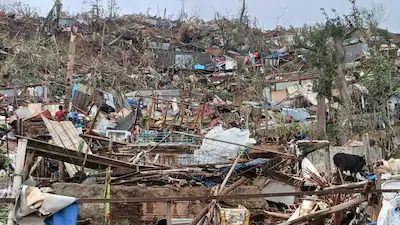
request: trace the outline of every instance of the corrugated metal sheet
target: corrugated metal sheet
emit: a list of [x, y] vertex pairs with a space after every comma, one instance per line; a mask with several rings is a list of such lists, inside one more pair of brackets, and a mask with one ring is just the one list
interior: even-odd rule
[[348, 63], [354, 62], [354, 61], [363, 56], [368, 54], [369, 51], [368, 44], [364, 43], [357, 43], [359, 44], [350, 45], [345, 47], [345, 62]]
[[184, 69], [189, 69], [193, 66], [197, 64], [208, 66], [210, 65], [215, 66], [215, 64], [212, 60], [210, 54], [198, 52], [194, 53], [175, 52], [171, 51], [159, 51], [157, 54], [157, 58], [158, 58], [157, 62], [160, 67], [166, 68], [176, 66], [177, 68]]
[[[271, 180], [270, 180], [266, 186], [262, 189], [262, 193], [265, 194], [277, 193], [282, 192], [294, 192], [298, 191], [296, 187], [285, 184], [277, 181]], [[274, 197], [264, 198], [268, 201], [279, 203], [282, 203], [288, 205], [294, 204], [295, 198], [295, 196], [287, 196], [283, 197]]]
[[157, 56], [157, 63], [159, 67], [166, 68], [174, 66], [175, 62], [175, 53], [171, 51], [158, 51]]
[[193, 55], [189, 54], [178, 54], [176, 55], [175, 56], [175, 64], [177, 68], [184, 69], [189, 69], [191, 68], [196, 64], [194, 59]]
[[170, 48], [170, 43], [165, 43], [153, 42], [149, 42], [148, 45], [149, 48], [156, 49], [169, 50]]
[[[55, 145], [69, 149], [84, 153], [88, 152], [88, 154], [92, 154], [91, 150], [87, 144], [79, 135], [77, 131], [73, 125], [71, 121], [61, 121], [63, 122], [52, 121], [42, 116], [42, 118], [50, 134]], [[67, 171], [70, 177], [74, 177], [75, 173], [79, 171], [79, 167], [68, 163], [64, 163]]]
[[285, 90], [289, 87], [292, 86], [301, 84], [300, 83], [300, 81], [290, 81], [286, 82], [283, 82], [274, 84], [274, 89], [272, 90], [278, 91]]
[[89, 106], [93, 99], [93, 97], [92, 96], [80, 91], [77, 91], [73, 98], [72, 102], [73, 106], [74, 106], [82, 110], [86, 110], [88, 106]]
[[[125, 94], [126, 98], [131, 99], [136, 97], [137, 96], [146, 96], [144, 97], [158, 96], [158, 99], [162, 101], [162, 100], [166, 100], [171, 101], [175, 100], [179, 102], [180, 100], [180, 90], [178, 89], [166, 89], [164, 90], [142, 90], [131, 92]], [[149, 98], [144, 98], [143, 101], [144, 105], [148, 105], [152, 100]]]

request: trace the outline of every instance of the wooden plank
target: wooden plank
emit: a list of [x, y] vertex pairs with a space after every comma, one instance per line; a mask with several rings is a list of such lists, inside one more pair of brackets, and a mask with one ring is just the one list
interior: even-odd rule
[[325, 163], [324, 161], [325, 167], [325, 176], [329, 181], [329, 179], [331, 176], [331, 162], [330, 157], [331, 159], [330, 152], [330, 147], [328, 145], [325, 149], [324, 156]]
[[[46, 158], [50, 158], [70, 163], [76, 165], [82, 165], [85, 159], [85, 167], [95, 169], [105, 169], [109, 166], [119, 168], [123, 168], [132, 170], [136, 170], [137, 166], [124, 161], [113, 159], [106, 157], [89, 154], [85, 157], [85, 153], [69, 149], [34, 139], [24, 138], [28, 140], [28, 144], [27, 148], [29, 152], [33, 152], [36, 155], [41, 156]], [[138, 166], [144, 168], [157, 168], [153, 166]]]
[[278, 212], [263, 211], [264, 214], [268, 216], [274, 217], [282, 219], [286, 219], [286, 220], [290, 218], [290, 215], [289, 214], [277, 213]]
[[167, 225], [172, 225], [172, 202], [170, 201], [168, 202], [167, 203]]
[[13, 188], [13, 197], [18, 192], [21, 185], [23, 181], [23, 172], [24, 168], [25, 160], [27, 145], [27, 140], [23, 139], [19, 139], [18, 141], [17, 154], [16, 159], [16, 163], [14, 175]]

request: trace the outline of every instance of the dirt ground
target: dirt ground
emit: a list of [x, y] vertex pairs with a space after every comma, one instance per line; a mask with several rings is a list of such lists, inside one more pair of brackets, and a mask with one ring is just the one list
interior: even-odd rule
[[[162, 219], [166, 217], [166, 203], [145, 203], [141, 204], [113, 204], [111, 207], [111, 217], [114, 224], [146, 225], [155, 224], [157, 220]], [[210, 190], [204, 187], [187, 187], [179, 188], [171, 186], [154, 187], [136, 186], [111, 186], [112, 198], [121, 199], [140, 197], [160, 197], [183, 196], [204, 196], [209, 194]], [[103, 189], [103, 185], [87, 185], [67, 183], [57, 183], [53, 185], [54, 191], [59, 194], [81, 198], [102, 198]], [[199, 201], [192, 202], [180, 202], [173, 204], [173, 218], [193, 218], [208, 203]], [[104, 216], [103, 204], [86, 204], [82, 203], [80, 206], [80, 219], [91, 219], [93, 224], [103, 224]], [[249, 208], [260, 208], [264, 207], [266, 203], [263, 199], [252, 199], [254, 200], [241, 202], [235, 201], [225, 202], [235, 208], [239, 203]], [[255, 186], [243, 186], [237, 188], [232, 194], [260, 193], [260, 189]]]

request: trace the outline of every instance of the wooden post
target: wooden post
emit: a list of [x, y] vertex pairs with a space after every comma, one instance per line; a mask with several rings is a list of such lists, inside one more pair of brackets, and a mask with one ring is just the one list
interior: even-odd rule
[[163, 119], [162, 129], [163, 131], [166, 127], [166, 122], [167, 118], [168, 108], [169, 104], [167, 103], [166, 103], [164, 116]]
[[32, 164], [34, 160], [34, 154], [32, 153], [26, 153], [25, 161], [24, 166], [23, 172], [22, 175], [23, 175], [22, 179], [23, 183], [28, 177], [29, 173], [29, 168]]
[[323, 95], [318, 94], [317, 98], [318, 102], [317, 109], [317, 126], [318, 134], [319, 138], [324, 139], [326, 138], [326, 111], [325, 96]]
[[[106, 172], [105, 178], [104, 193], [104, 198], [106, 199], [110, 199], [111, 197], [111, 166], [108, 166]], [[107, 201], [104, 205], [105, 220], [106, 224], [111, 224], [111, 204], [108, 202]], [[109, 140], [109, 144], [108, 149], [110, 154], [112, 151], [113, 140], [111, 137]]]
[[[28, 141], [25, 139], [19, 139], [18, 141], [18, 145], [16, 159], [16, 163], [15, 172], [13, 180], [13, 190], [11, 198], [12, 197], [16, 197], [16, 194], [19, 190], [22, 184], [24, 165], [25, 163], [26, 149]], [[15, 224], [13, 218], [14, 210], [10, 209], [8, 216], [8, 220], [7, 225], [13, 225]]]
[[65, 177], [65, 167], [64, 162], [60, 161], [59, 160], [58, 165], [59, 177], [59, 181], [64, 181]]
[[43, 102], [48, 103], [48, 92], [47, 85], [42, 85], [43, 93]]
[[[382, 179], [381, 174], [382, 173], [378, 172], [376, 174], [377, 178], [376, 176], [376, 190], [381, 190], [382, 188]], [[380, 211], [382, 207], [382, 193], [377, 193], [377, 195], [378, 207], [377, 212], [381, 212]]]
[[14, 86], [13, 92], [14, 90], [14, 106], [16, 110], [18, 107], [18, 95], [17, 97], [18, 93], [17, 90]]
[[91, 134], [91, 132], [93, 128], [95, 125], [95, 124], [100, 112], [100, 109], [98, 109], [92, 122], [90, 125], [89, 129], [84, 133], [87, 134]]
[[76, 36], [74, 33], [73, 29], [72, 28], [71, 33], [69, 47], [69, 51], [67, 67], [66, 86], [65, 91], [64, 108], [65, 110], [69, 110], [70, 103], [71, 97], [72, 84], [73, 80], [74, 66], [75, 57], [76, 47], [76, 41], [75, 43]]
[[167, 225], [172, 225], [172, 203], [173, 202], [169, 201], [167, 203]]
[[331, 163], [330, 148], [328, 145], [325, 149], [325, 155], [324, 153], [325, 163], [325, 176], [329, 181], [329, 179], [331, 176]]
[[16, 163], [14, 179], [13, 184], [13, 192], [14, 194], [17, 193], [23, 181], [23, 171], [25, 162], [26, 150], [27, 144], [27, 140], [25, 139], [19, 139], [18, 142], [17, 154], [16, 159]]
[[369, 137], [368, 133], [366, 133], [362, 136], [363, 144], [363, 151], [366, 157], [366, 162], [368, 169], [369, 173], [370, 172], [374, 171], [371, 169], [373, 169], [371, 164], [370, 147], [369, 141]]

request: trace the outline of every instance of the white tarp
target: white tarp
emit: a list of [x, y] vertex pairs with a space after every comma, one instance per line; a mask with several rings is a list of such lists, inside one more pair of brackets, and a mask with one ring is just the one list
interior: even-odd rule
[[256, 143], [254, 139], [250, 138], [250, 134], [249, 130], [236, 128], [227, 129], [225, 130], [221, 125], [215, 127], [206, 134], [205, 137], [228, 142], [235, 143], [235, 144], [231, 144], [207, 139], [204, 139], [202, 145], [200, 149], [194, 151], [194, 160], [194, 164], [198, 163], [201, 164], [210, 163], [225, 162], [237, 156], [237, 152], [241, 149], [241, 146], [235, 145], [236, 144], [245, 145]]
[[[385, 222], [388, 212], [396, 206], [394, 206], [395, 204], [394, 199], [396, 195], [399, 195], [396, 193], [383, 193], [382, 196], [383, 196], [382, 201], [382, 207], [378, 217], [377, 225], [386, 225]], [[398, 189], [398, 188], [400, 185], [400, 180], [391, 180], [382, 184], [382, 190], [389, 189]]]
[[[58, 195], [47, 193], [43, 193], [39, 188], [23, 185], [17, 199], [13, 214], [13, 219], [20, 225], [45, 225], [44, 220], [48, 217], [55, 214], [61, 210], [72, 204], [78, 200], [76, 198]], [[71, 221], [76, 220], [76, 218], [67, 218]]]
[[318, 177], [322, 177], [316, 168], [311, 162], [309, 159], [305, 158], [302, 161], [302, 172], [303, 178], [310, 179], [310, 177], [311, 179], [310, 172], [318, 176]]

